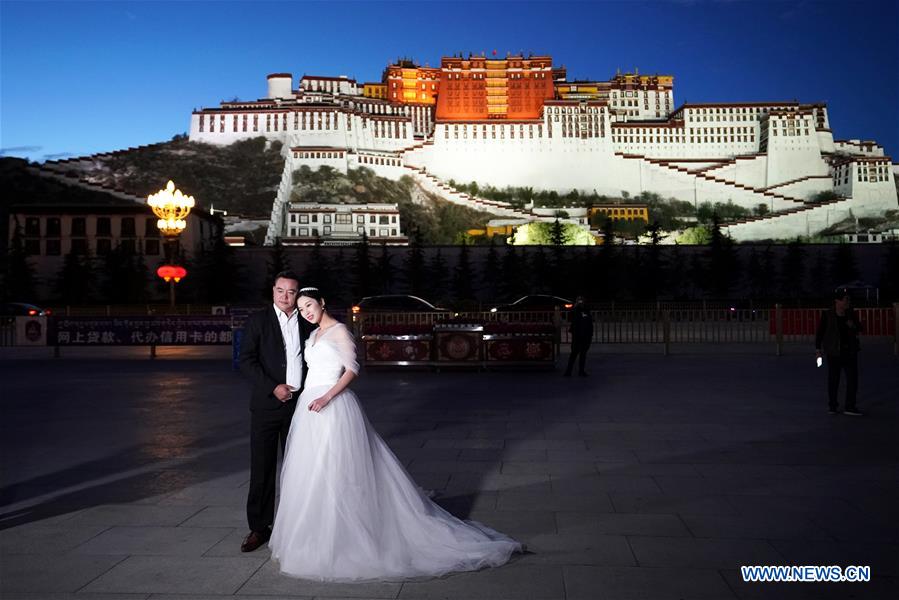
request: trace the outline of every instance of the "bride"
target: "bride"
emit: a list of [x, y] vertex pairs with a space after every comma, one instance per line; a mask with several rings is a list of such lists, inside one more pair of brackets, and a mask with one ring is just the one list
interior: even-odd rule
[[325, 300], [318, 289], [309, 287], [299, 290], [298, 307], [303, 318], [319, 326], [308, 338], [304, 351], [309, 371], [289, 432], [281, 475], [280, 502], [269, 545], [282, 573], [296, 577], [326, 581], [387, 580], [422, 576], [438, 576], [454, 571], [468, 571], [507, 563], [512, 553], [522, 551], [522, 544], [477, 522], [459, 520], [431, 501], [414, 483], [408, 473], [368, 421], [354, 393], [347, 387], [359, 373], [353, 336], [348, 329], [325, 311]]

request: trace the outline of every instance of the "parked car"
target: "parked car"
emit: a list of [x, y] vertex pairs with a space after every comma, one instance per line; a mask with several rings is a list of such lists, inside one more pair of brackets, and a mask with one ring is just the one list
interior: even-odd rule
[[0, 306], [0, 315], [5, 316], [48, 316], [51, 314], [51, 310], [47, 309], [43, 309], [35, 305], [24, 303], [5, 303]]
[[444, 308], [435, 306], [429, 302], [416, 296], [408, 295], [379, 295], [366, 297], [361, 300], [353, 306], [351, 310], [354, 318], [361, 313], [382, 312], [449, 312]]
[[511, 303], [496, 306], [490, 309], [491, 312], [528, 311], [553, 311], [557, 308], [560, 310], [568, 310], [572, 308], [575, 303], [571, 300], [551, 295], [541, 295], [528, 295], [518, 299]]

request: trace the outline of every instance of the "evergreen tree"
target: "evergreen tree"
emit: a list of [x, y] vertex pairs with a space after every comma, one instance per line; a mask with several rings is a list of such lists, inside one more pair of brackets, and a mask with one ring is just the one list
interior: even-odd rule
[[794, 299], [794, 301], [804, 297], [805, 293], [803, 282], [805, 270], [805, 255], [802, 244], [798, 239], [790, 242], [787, 246], [783, 261], [783, 266], [781, 272], [782, 282], [781, 286], [782, 296]]
[[271, 248], [267, 262], [267, 269], [265, 281], [262, 283], [261, 294], [262, 298], [266, 300], [271, 300], [272, 296], [272, 286], [277, 274], [283, 271], [291, 269], [289, 257], [288, 257], [280, 238], [279, 237]]
[[460, 246], [456, 267], [455, 265], [453, 276], [453, 298], [457, 307], [467, 305], [476, 304], [476, 299], [474, 281], [474, 277], [470, 261], [468, 246], [464, 243]]
[[750, 250], [749, 256], [747, 260], [746, 272], [747, 276], [747, 287], [750, 298], [755, 299], [763, 298], [762, 291], [765, 285], [763, 278], [762, 264], [762, 260], [754, 245]]
[[706, 277], [706, 289], [717, 298], [721, 299], [729, 297], [730, 291], [737, 277], [738, 265], [738, 259], [734, 249], [732, 239], [722, 234], [718, 213], [712, 214], [711, 239], [708, 251], [708, 271]]
[[858, 279], [858, 270], [852, 245], [847, 243], [836, 244], [831, 265], [831, 273], [833, 285], [831, 287], [845, 284]]
[[830, 284], [829, 267], [829, 260], [823, 246], [818, 246], [815, 258], [810, 275], [810, 291], [814, 298], [829, 301], [832, 288]]
[[683, 250], [680, 244], [675, 243], [672, 250], [666, 278], [668, 292], [674, 299], [681, 300], [686, 296], [688, 271], [684, 262]]
[[535, 246], [532, 256], [532, 268], [533, 281], [531, 288], [532, 292], [543, 294], [549, 293], [552, 288], [552, 284], [554, 277], [553, 266], [550, 262], [542, 245]]
[[23, 302], [30, 302], [36, 298], [36, 279], [34, 267], [25, 250], [24, 243], [24, 238], [21, 225], [16, 217], [10, 246], [6, 259], [6, 267], [4, 274], [3, 297], [7, 300]]
[[566, 241], [566, 237], [563, 225], [557, 217], [551, 225], [550, 234], [550, 242], [552, 246], [559, 247], [565, 245]]
[[647, 229], [649, 233], [650, 243], [645, 254], [645, 260], [641, 261], [643, 265], [641, 269], [632, 271], [641, 274], [642, 285], [640, 286], [641, 296], [648, 300], [657, 300], [661, 290], [665, 288], [665, 271], [660, 246], [661, 237], [659, 225], [654, 222]]
[[614, 224], [612, 220], [607, 218], [601, 225], [601, 229], [603, 240], [597, 256], [596, 267], [596, 276], [600, 285], [600, 290], [596, 297], [608, 300], [613, 300], [618, 296], [619, 264], [617, 241], [613, 231]]
[[442, 251], [438, 248], [436, 252], [432, 254], [428, 267], [429, 295], [426, 299], [438, 305], [444, 303], [447, 285], [448, 269], [445, 259], [442, 255]]
[[208, 303], [231, 303], [241, 296], [239, 292], [240, 282], [242, 281], [234, 255], [234, 249], [225, 242], [223, 236], [218, 236], [214, 241], [212, 250], [204, 255], [200, 263], [196, 278], [200, 283], [202, 290], [201, 298]]
[[364, 232], [362, 239], [356, 246], [354, 265], [354, 295], [358, 298], [362, 298], [372, 294], [373, 283], [372, 270], [370, 251], [370, 246], [367, 235]]
[[81, 256], [73, 253], [69, 253], [64, 256], [63, 264], [57, 275], [56, 282], [56, 297], [65, 305], [80, 305], [89, 303], [93, 298], [94, 294], [95, 276], [93, 268], [93, 261], [90, 256]]
[[336, 254], [332, 258], [330, 266], [331, 282], [332, 289], [324, 292], [329, 295], [330, 302], [339, 306], [348, 306], [362, 298], [350, 298], [352, 287], [352, 277], [347, 267], [347, 263], [343, 248], [339, 248]]
[[500, 266], [498, 254], [496, 249], [495, 238], [491, 237], [486, 257], [482, 276], [483, 288], [487, 297], [486, 299], [491, 303], [495, 303], [499, 301], [500, 282], [501, 276]]
[[899, 302], [899, 243], [893, 238], [886, 246], [886, 250], [881, 273], [880, 284], [880, 300], [882, 304], [890, 304]]
[[404, 277], [408, 293], [412, 295], [420, 296], [424, 294], [426, 277], [426, 270], [425, 259], [422, 244], [421, 232], [417, 227], [413, 233], [411, 242], [404, 263]]
[[317, 236], [315, 244], [308, 258], [302, 277], [301, 287], [309, 286], [318, 287], [321, 292], [328, 295], [327, 300], [334, 301], [332, 297], [333, 287], [333, 282], [331, 270], [329, 267], [329, 261], [322, 251], [321, 246], [321, 240]]
[[514, 245], [508, 244], [502, 263], [502, 275], [501, 294], [508, 301], [513, 301], [528, 292], [525, 276], [526, 271], [523, 258], [519, 254]]
[[149, 272], [143, 252], [130, 253], [130, 268], [128, 282], [128, 303], [146, 303], [148, 299], [147, 285]]
[[377, 269], [377, 280], [380, 294], [388, 294], [392, 293], [394, 281], [394, 275], [392, 261], [392, 256], [388, 251], [386, 243], [382, 243], [381, 248], [381, 253], [379, 257]]

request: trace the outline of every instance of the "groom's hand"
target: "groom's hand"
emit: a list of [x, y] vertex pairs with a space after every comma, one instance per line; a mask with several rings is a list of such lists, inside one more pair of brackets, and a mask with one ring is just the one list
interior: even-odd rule
[[292, 393], [289, 387], [285, 384], [278, 384], [273, 391], [273, 394], [279, 401], [284, 402], [288, 401], [291, 397]]

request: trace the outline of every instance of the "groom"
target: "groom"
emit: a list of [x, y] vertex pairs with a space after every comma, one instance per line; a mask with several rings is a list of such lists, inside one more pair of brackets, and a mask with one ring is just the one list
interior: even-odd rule
[[252, 381], [251, 410], [251, 459], [250, 482], [247, 503], [247, 515], [250, 531], [241, 545], [241, 552], [254, 551], [269, 540], [274, 519], [278, 445], [283, 453], [290, 424], [305, 376], [305, 366], [301, 343], [309, 332], [309, 325], [300, 317], [296, 304], [299, 288], [298, 277], [288, 270], [278, 273], [273, 284], [273, 305], [251, 315], [245, 325], [239, 361], [241, 372]]

